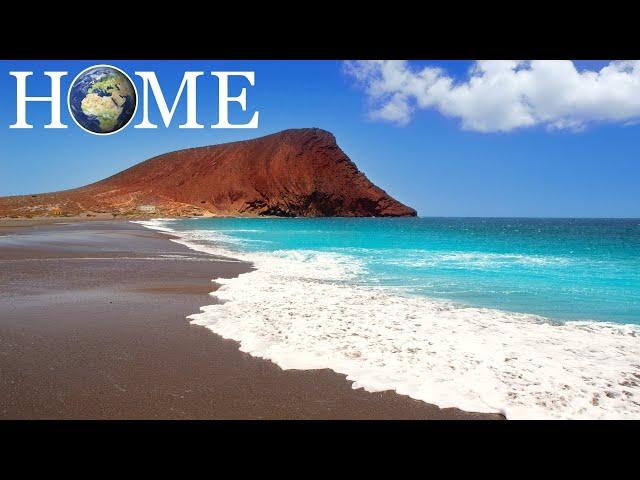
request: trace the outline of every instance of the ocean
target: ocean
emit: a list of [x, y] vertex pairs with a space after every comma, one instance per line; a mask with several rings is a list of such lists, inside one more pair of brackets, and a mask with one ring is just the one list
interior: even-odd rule
[[426, 402], [478, 412], [499, 412], [511, 418], [640, 418], [640, 219], [406, 218], [197, 218], [140, 222], [148, 227], [173, 232], [192, 249], [254, 262], [256, 270], [234, 279], [214, 279], [223, 286], [212, 295], [218, 299], [189, 317], [193, 323], [206, 326], [219, 335], [240, 341], [242, 351], [270, 360], [286, 369], [332, 368], [354, 382], [353, 387], [373, 391], [392, 390]]

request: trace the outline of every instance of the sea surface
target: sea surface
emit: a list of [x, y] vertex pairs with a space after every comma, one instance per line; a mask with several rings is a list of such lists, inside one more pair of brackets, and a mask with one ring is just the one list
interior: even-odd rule
[[217, 300], [189, 319], [239, 343], [243, 351], [272, 361], [286, 369], [329, 368], [347, 375], [355, 387], [371, 391], [392, 390], [440, 406], [483, 412], [500, 412], [511, 418], [640, 418], [640, 220], [635, 219], [345, 218], [201, 218], [139, 222], [149, 227], [174, 232], [190, 248], [253, 262], [257, 269], [234, 279], [215, 279], [222, 287], [213, 294]]

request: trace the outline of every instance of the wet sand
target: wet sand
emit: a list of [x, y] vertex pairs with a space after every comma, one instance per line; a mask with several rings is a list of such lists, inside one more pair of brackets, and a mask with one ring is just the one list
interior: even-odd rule
[[215, 289], [214, 277], [228, 278], [253, 268], [249, 264], [196, 252], [170, 241], [168, 236], [125, 221], [82, 221], [62, 219], [54, 221], [0, 220], [0, 419], [493, 419], [501, 416], [468, 413], [455, 409], [443, 409], [391, 392], [370, 393], [353, 389], [344, 376], [331, 371], [284, 371], [272, 363], [240, 352], [236, 341], [225, 340], [203, 327], [190, 325], [185, 317], [215, 300], [207, 293]]

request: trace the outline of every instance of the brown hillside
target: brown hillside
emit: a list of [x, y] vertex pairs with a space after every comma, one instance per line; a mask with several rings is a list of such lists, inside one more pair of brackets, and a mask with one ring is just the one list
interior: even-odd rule
[[0, 198], [0, 216], [73, 215], [92, 212], [110, 213], [118, 215], [155, 215], [159, 216], [204, 215], [241, 215], [312, 216], [415, 216], [416, 212], [391, 197], [368, 180], [365, 176], [338, 146], [332, 133], [319, 129], [294, 129], [256, 139], [174, 152], [155, 157], [101, 181], [76, 189], [51, 193]]

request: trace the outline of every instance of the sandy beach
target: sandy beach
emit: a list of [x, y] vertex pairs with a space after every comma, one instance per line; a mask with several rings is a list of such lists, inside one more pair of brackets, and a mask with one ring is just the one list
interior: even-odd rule
[[217, 287], [211, 278], [229, 278], [252, 269], [250, 264], [197, 252], [170, 241], [171, 237], [122, 220], [102, 220], [53, 219], [47, 220], [0, 220], [0, 419], [497, 419], [503, 417], [440, 408], [388, 391], [375, 394], [353, 389], [344, 376], [329, 370], [303, 371], [281, 369], [273, 363], [241, 353], [236, 342], [223, 339], [205, 328], [189, 324], [185, 317], [198, 311], [200, 306], [214, 303], [209, 293]]

